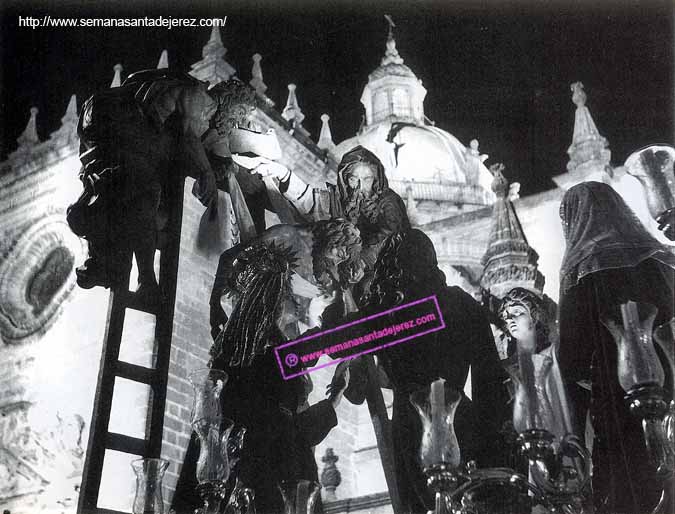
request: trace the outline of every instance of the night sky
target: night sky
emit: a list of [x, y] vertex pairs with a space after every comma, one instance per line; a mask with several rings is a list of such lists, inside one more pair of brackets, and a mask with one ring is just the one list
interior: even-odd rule
[[184, 70], [200, 59], [210, 28], [18, 28], [18, 16], [113, 17], [173, 16], [178, 17], [229, 17], [222, 33], [228, 60], [243, 81], [251, 79], [251, 55], [260, 52], [267, 93], [282, 110], [286, 102], [288, 82], [297, 83], [299, 103], [306, 116], [304, 125], [317, 140], [322, 112], [329, 113], [335, 143], [356, 134], [363, 112], [359, 99], [369, 73], [377, 67], [384, 53], [387, 29], [383, 14], [391, 14], [396, 24], [395, 35], [399, 53], [428, 90], [425, 105], [426, 115], [467, 145], [472, 138], [479, 138], [481, 151], [490, 155], [488, 163], [505, 162], [507, 178], [522, 182], [521, 195], [552, 188], [550, 177], [564, 172], [573, 129], [574, 111], [569, 84], [580, 79], [589, 97], [588, 105], [601, 133], [610, 141], [614, 164], [621, 164], [633, 150], [653, 142], [673, 143], [673, 10], [671, 2], [598, 2], [557, 2], [420, 2], [390, 3], [323, 1], [310, 3], [251, 1], [244, 3], [227, 2], [188, 4], [133, 3], [133, 8], [107, 3], [44, 3], [6, 3], [2, 11], [2, 103], [0, 107], [2, 157], [14, 149], [33, 105], [38, 106], [38, 133], [42, 139], [58, 128], [71, 93], [77, 94], [79, 106], [93, 91], [109, 86], [116, 62], [124, 65], [123, 79], [129, 72], [155, 67], [162, 50], [168, 48], [171, 67]]

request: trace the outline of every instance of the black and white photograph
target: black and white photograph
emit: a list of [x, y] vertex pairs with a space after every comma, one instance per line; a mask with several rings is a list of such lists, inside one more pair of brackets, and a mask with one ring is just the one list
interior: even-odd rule
[[337, 0], [163, 1], [6, 0], [0, 8], [0, 513], [8, 514], [675, 514], [675, 9], [669, 0], [480, 0]]

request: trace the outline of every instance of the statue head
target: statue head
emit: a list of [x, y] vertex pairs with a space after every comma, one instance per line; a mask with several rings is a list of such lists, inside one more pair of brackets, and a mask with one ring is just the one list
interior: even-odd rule
[[216, 99], [218, 105], [211, 122], [212, 126], [222, 135], [228, 135], [236, 127], [246, 127], [251, 116], [256, 108], [256, 101], [255, 90], [248, 85], [236, 79], [232, 79], [221, 82], [209, 90], [210, 95]]
[[360, 232], [352, 223], [340, 218], [318, 221], [312, 227], [313, 242], [312, 247], [313, 273], [318, 283], [330, 291], [347, 288], [362, 267], [361, 256], [362, 241], [360, 236]]
[[377, 156], [362, 146], [358, 146], [343, 156], [338, 168], [338, 190], [341, 204], [347, 218], [351, 221], [356, 221], [361, 213], [369, 219], [373, 219], [378, 215], [377, 202], [383, 191], [388, 185], [383, 165]]
[[523, 288], [513, 288], [502, 299], [498, 313], [498, 317], [502, 325], [502, 329], [508, 334], [510, 338], [524, 344], [534, 344], [533, 351], [538, 352], [550, 345], [547, 312], [542, 301], [535, 293]]
[[373, 186], [377, 178], [377, 171], [375, 166], [371, 164], [363, 162], [357, 162], [349, 170], [345, 172], [345, 181], [349, 190], [352, 191], [360, 190], [365, 197], [369, 197], [373, 194], [374, 190]]
[[246, 248], [238, 256], [233, 265], [233, 271], [228, 282], [228, 293], [234, 300], [233, 311], [218, 339], [214, 349], [214, 358], [222, 357], [230, 366], [251, 364], [255, 356], [264, 354], [266, 349], [282, 340], [279, 323], [287, 310], [295, 308], [291, 287], [291, 277], [296, 260], [292, 250], [272, 243], [268, 245], [260, 243]]
[[421, 230], [413, 229], [406, 232], [401, 232], [394, 234], [387, 239], [379, 253], [367, 303], [387, 308], [403, 303], [406, 299], [410, 300], [417, 299], [423, 294], [427, 295], [441, 288], [446, 287], [446, 278], [443, 272], [439, 269], [435, 249], [431, 240]]

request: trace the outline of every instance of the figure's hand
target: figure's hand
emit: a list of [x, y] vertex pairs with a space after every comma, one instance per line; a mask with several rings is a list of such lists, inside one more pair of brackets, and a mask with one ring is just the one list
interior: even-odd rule
[[350, 373], [349, 366], [349, 361], [344, 361], [338, 365], [331, 383], [327, 387], [327, 391], [326, 393], [334, 408], [337, 408], [343, 396], [344, 392], [347, 388], [349, 384]]
[[279, 180], [285, 179], [291, 173], [289, 169], [285, 166], [277, 162], [272, 161], [268, 161], [260, 164], [252, 170], [253, 173], [257, 173], [264, 177], [270, 176]]
[[656, 219], [657, 223], [659, 224], [658, 228], [662, 231], [667, 238], [675, 242], [675, 207], [667, 210], [660, 214]]

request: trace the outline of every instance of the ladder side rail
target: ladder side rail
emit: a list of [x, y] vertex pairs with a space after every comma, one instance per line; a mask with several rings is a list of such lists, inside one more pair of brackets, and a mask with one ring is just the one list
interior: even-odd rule
[[99, 493], [105, 453], [105, 446], [110, 418], [115, 380], [115, 369], [110, 363], [118, 361], [125, 316], [125, 300], [127, 293], [111, 291], [109, 301], [109, 309], [95, 396], [89, 433], [86, 457], [83, 469], [83, 477], [78, 502], [77, 513], [88, 514], [96, 509]]
[[155, 332], [156, 364], [157, 373], [152, 388], [152, 401], [150, 409], [149, 427], [145, 429], [148, 436], [148, 457], [159, 458], [161, 454], [167, 389], [169, 372], [176, 298], [182, 224], [185, 177], [180, 175], [169, 180], [169, 218], [166, 229], [168, 238], [165, 248], [161, 251], [160, 262], [160, 273], [159, 282], [162, 292], [165, 296], [158, 313]]

